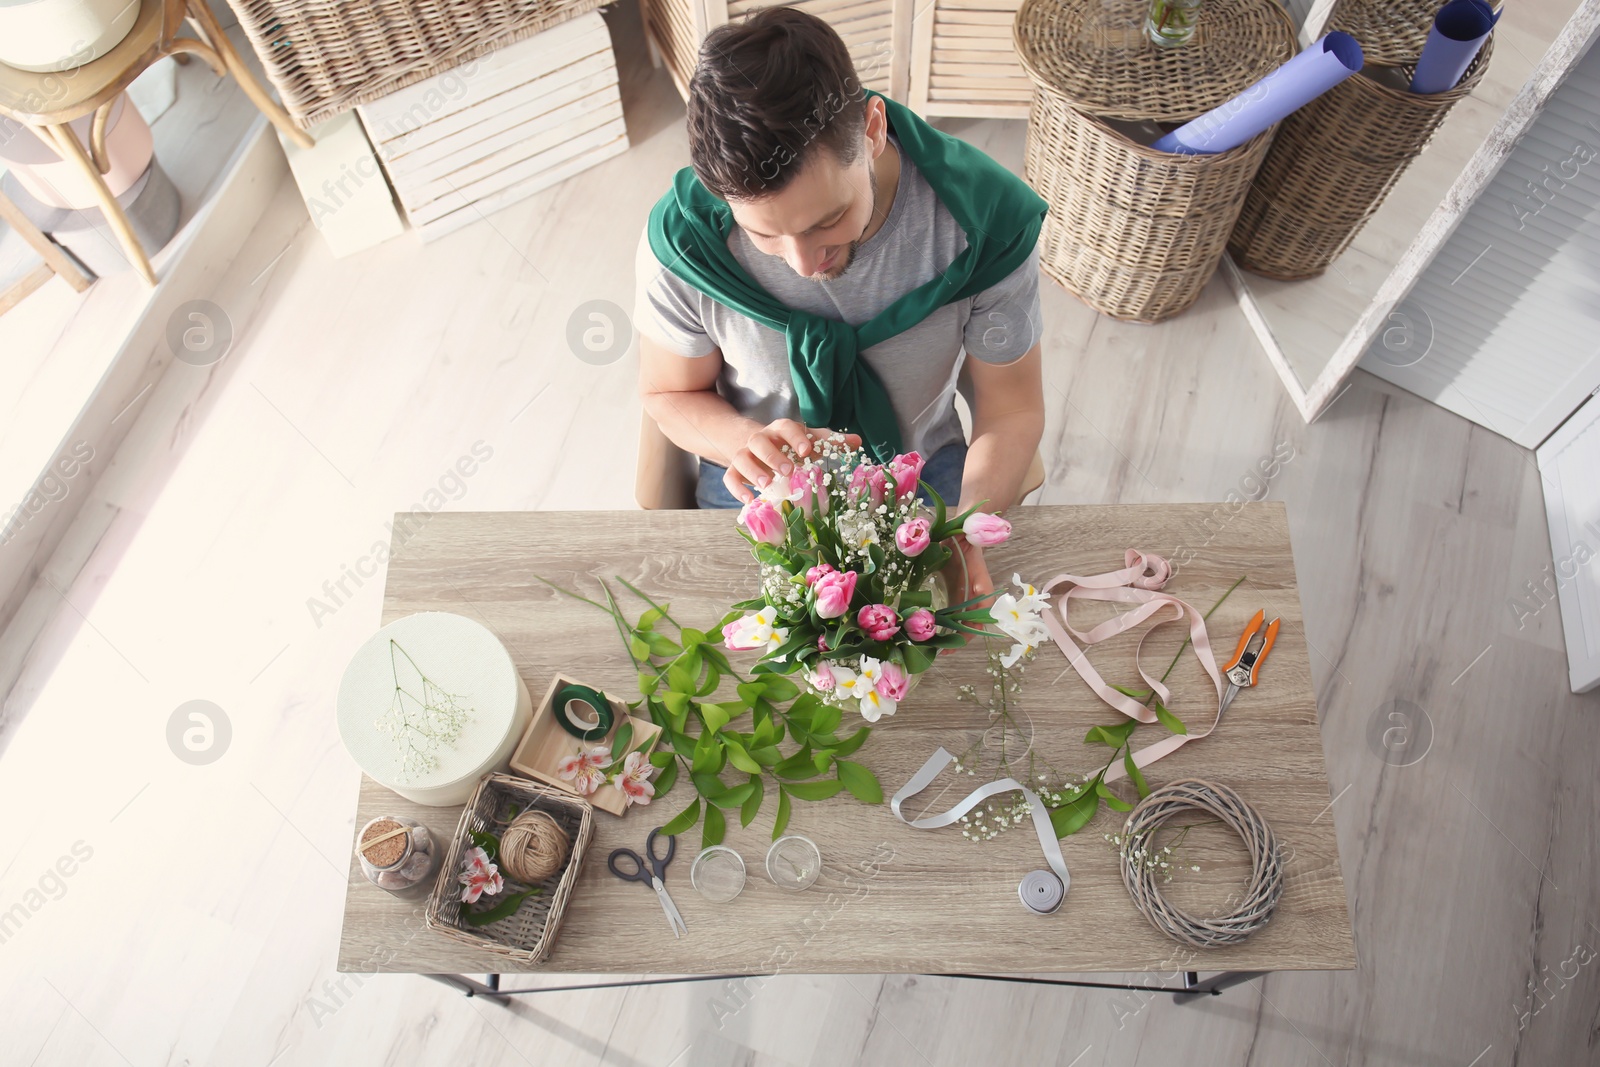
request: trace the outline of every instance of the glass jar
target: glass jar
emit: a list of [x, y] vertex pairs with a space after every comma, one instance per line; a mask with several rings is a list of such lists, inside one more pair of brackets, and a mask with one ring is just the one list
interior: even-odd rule
[[438, 868], [438, 851], [427, 828], [416, 820], [397, 816], [378, 816], [365, 825], [358, 836], [357, 853], [362, 872], [374, 884], [398, 896], [415, 897], [425, 896], [432, 887], [432, 879]]
[[1145, 25], [1146, 35], [1152, 43], [1162, 47], [1172, 47], [1186, 45], [1192, 39], [1202, 0], [1151, 0]]

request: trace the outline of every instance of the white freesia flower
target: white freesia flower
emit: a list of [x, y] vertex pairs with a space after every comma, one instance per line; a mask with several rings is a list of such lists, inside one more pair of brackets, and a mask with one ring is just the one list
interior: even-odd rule
[[788, 639], [788, 628], [775, 626], [777, 619], [776, 609], [766, 604], [761, 609], [746, 616], [737, 623], [730, 647], [746, 650], [758, 650], [769, 654], [779, 648]]
[[[856, 688], [861, 681], [856, 672], [839, 664], [835, 663], [830, 667], [835, 680], [834, 691], [840, 701], [858, 697], [863, 690]], [[864, 689], [871, 689], [873, 683], [865, 683]]]
[[1049, 596], [1014, 575], [1014, 581], [1023, 594], [1019, 597], [1008, 592], [998, 595], [990, 610], [997, 629], [1013, 640], [1013, 646], [1002, 658], [1003, 666], [1010, 668], [1025, 654], [1030, 652], [1050, 636], [1041, 618]]
[[868, 688], [860, 695], [860, 710], [863, 717], [870, 722], [877, 722], [881, 717], [893, 715], [897, 709], [897, 702], [893, 699], [882, 695], [874, 688]]
[[875, 687], [882, 676], [881, 661], [875, 657], [864, 656], [859, 659], [859, 676], [857, 680], [865, 689], [856, 689], [857, 694]]

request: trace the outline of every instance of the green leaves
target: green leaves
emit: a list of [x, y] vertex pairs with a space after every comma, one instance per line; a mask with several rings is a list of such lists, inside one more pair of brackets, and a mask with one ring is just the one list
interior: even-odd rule
[[[615, 580], [649, 605], [631, 625], [606, 582], [601, 582], [605, 602], [573, 594], [535, 575], [540, 582], [609, 614], [635, 666], [642, 700], [630, 707], [647, 707], [650, 720], [664, 731], [658, 750], [648, 758], [656, 770], [655, 797], [664, 797], [684, 774], [692, 781], [696, 795], [661, 830], [675, 836], [702, 822], [702, 848], [723, 840], [728, 810], [738, 810], [741, 826], [752, 826], [769, 791], [765, 781], [771, 776], [778, 793], [773, 839], [782, 836], [790, 822], [793, 800], [821, 801], [845, 791], [865, 803], [882, 803], [882, 788], [870, 770], [850, 758], [871, 734], [862, 726], [842, 740], [837, 737], [843, 718], [841, 710], [802, 690], [789, 676], [817, 659], [817, 625], [792, 619], [781, 662], [768, 655], [750, 669], [736, 670], [720, 643], [717, 627], [703, 629], [681, 625], [668, 608], [620, 576]], [[789, 547], [752, 544], [758, 559], [794, 574], [817, 562], [827, 547], [817, 545], [818, 532], [801, 511], [787, 508]], [[837, 627], [835, 656], [879, 653], [847, 620]], [[611, 764], [619, 764], [639, 740], [630, 724], [624, 724], [611, 745]], [[759, 596], [734, 605], [718, 626], [766, 605]], [[929, 591], [913, 591], [901, 602], [907, 607], [932, 605]], [[919, 565], [933, 565], [946, 550], [935, 544], [919, 558]], [[498, 844], [490, 834], [474, 841], [496, 856]], [[935, 640], [920, 653], [932, 665], [932, 653], [944, 645]], [[730, 768], [742, 777], [731, 787], [722, 778]], [[676, 641], [667, 631], [676, 626]]]
[[864, 803], [871, 804], [881, 804], [883, 799], [881, 785], [871, 771], [862, 764], [847, 760], [837, 760], [837, 778], [851, 794]]
[[723, 841], [726, 823], [722, 812], [718, 807], [708, 806], [705, 812], [701, 845], [702, 849], [717, 845]]
[[659, 833], [666, 836], [676, 836], [691, 827], [699, 820], [701, 809], [701, 801], [697, 796], [691, 804], [663, 826]]
[[615, 732], [610, 754], [610, 758], [613, 763], [623, 759], [624, 754], [628, 752], [633, 736], [633, 726], [631, 722], [624, 722]]
[[759, 773], [752, 773], [748, 784], [752, 791], [740, 807], [740, 826], [748, 827], [758, 813], [764, 797], [764, 790], [763, 779]]
[[741, 743], [731, 737], [727, 737], [722, 740], [727, 752], [728, 762], [737, 769], [756, 776], [761, 775], [764, 771], [764, 767], [751, 756]]
[[1149, 795], [1150, 789], [1140, 769], [1134, 761], [1131, 746], [1124, 749], [1123, 755], [1124, 767], [1129, 778], [1134, 784], [1141, 799]]
[[774, 841], [781, 837], [786, 829], [790, 818], [791, 810], [791, 804], [786, 787], [779, 786], [779, 799], [772, 837]]
[[1158, 719], [1164, 727], [1174, 734], [1186, 735], [1187, 731], [1185, 724], [1173, 713], [1158, 701], [1152, 706]]
[[484, 850], [490, 862], [498, 862], [498, 855], [499, 841], [498, 837], [490, 833], [474, 830], [469, 830], [469, 836], [475, 846]]
[[1115, 793], [1102, 780], [1095, 783], [1095, 794], [1115, 811], [1128, 811], [1132, 810], [1133, 805], [1125, 801]]
[[[787, 793], [802, 800], [815, 801], [827, 799], [839, 793], [845, 784], [836, 778], [813, 782], [802, 782], [788, 783], [782, 787]], [[878, 798], [881, 800], [881, 790]], [[873, 779], [875, 785], [877, 780]]]
[[1053, 827], [1058, 837], [1066, 837], [1079, 831], [1092, 820], [1098, 810], [1100, 798], [1095, 792], [1087, 791], [1076, 799], [1052, 811], [1050, 816]]
[[1112, 726], [1091, 726], [1085, 737], [1085, 742], [1104, 744], [1115, 749], [1124, 745], [1135, 728], [1139, 725], [1137, 720], [1129, 719]]
[[471, 927], [481, 927], [513, 915], [527, 897], [542, 894], [542, 888], [533, 888], [507, 896], [493, 907], [479, 911], [462, 910], [462, 919]]

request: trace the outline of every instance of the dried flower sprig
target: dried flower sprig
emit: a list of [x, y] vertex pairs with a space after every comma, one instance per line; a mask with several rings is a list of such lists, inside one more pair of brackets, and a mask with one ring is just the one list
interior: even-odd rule
[[[392, 639], [389, 643], [394, 690], [385, 714], [374, 721], [375, 728], [395, 741], [398, 747], [399, 775], [402, 781], [409, 781], [438, 767], [438, 748], [454, 744], [471, 716], [472, 710], [459, 695], [448, 692], [425, 675], [407, 652]], [[420, 695], [409, 690], [401, 681], [397, 652], [410, 666], [420, 683]]]

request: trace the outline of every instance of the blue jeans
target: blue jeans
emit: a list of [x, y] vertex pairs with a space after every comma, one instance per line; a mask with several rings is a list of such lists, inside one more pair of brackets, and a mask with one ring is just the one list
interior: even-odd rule
[[[963, 471], [968, 449], [966, 443], [958, 441], [938, 450], [925, 464], [920, 479], [932, 486], [953, 511], [960, 499]], [[727, 469], [702, 458], [700, 459], [696, 496], [697, 505], [702, 509], [725, 508], [741, 508], [741, 502], [729, 492], [723, 479]], [[924, 491], [919, 486], [919, 493], [927, 505], [932, 506]]]

